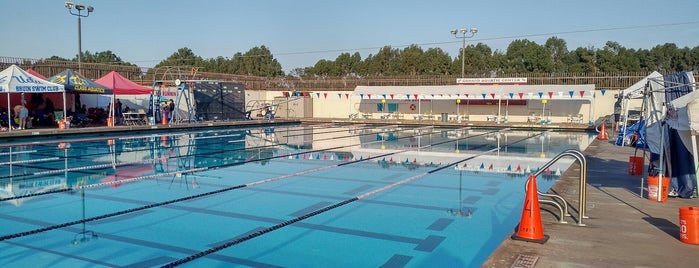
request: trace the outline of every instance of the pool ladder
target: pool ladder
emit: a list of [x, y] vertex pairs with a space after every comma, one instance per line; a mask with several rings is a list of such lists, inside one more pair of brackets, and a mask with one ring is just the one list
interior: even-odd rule
[[[531, 174], [535, 177], [544, 172], [557, 161], [566, 156], [570, 156], [576, 159], [580, 166], [579, 205], [577, 223], [578, 226], [585, 226], [583, 219], [588, 218], [585, 213], [586, 209], [586, 192], [587, 170], [587, 164], [586, 159], [582, 152], [573, 149], [569, 149], [561, 153], [554, 157], [537, 171]], [[571, 216], [568, 212], [568, 204], [562, 196], [555, 194], [542, 193], [537, 190], [537, 193], [541, 196], [550, 198], [554, 200], [540, 200], [540, 202], [550, 204], [556, 206], [560, 211], [559, 223], [567, 223], [565, 220], [565, 216]]]

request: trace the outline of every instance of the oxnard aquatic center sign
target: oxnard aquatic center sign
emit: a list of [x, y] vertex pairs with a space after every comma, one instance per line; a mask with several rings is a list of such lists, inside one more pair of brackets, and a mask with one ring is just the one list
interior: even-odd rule
[[[61, 87], [57, 85], [47, 84], [41, 80], [37, 80], [31, 77], [27, 76], [12, 76], [10, 77], [6, 76], [2, 76], [0, 79], [0, 84], [4, 84], [10, 80], [9, 83], [10, 88], [14, 88], [14, 92], [61, 92]], [[0, 87], [0, 91], [3, 91], [4, 87]]]
[[457, 78], [456, 82], [457, 84], [474, 85], [527, 85], [527, 78]]

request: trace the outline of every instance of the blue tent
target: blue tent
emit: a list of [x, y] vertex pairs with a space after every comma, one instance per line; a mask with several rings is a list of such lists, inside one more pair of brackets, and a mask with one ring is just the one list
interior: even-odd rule
[[114, 91], [91, 80], [86, 78], [70, 69], [67, 69], [62, 72], [53, 76], [48, 78], [47, 80], [53, 83], [61, 84], [65, 86], [65, 91], [68, 93], [99, 94], [105, 94], [112, 95]]
[[635, 146], [636, 148], [643, 149], [645, 148], [645, 120], [640, 120], [640, 121], [630, 126], [625, 128], [621, 125], [620, 127], [615, 145], [620, 146], [631, 145], [633, 138], [637, 138]]

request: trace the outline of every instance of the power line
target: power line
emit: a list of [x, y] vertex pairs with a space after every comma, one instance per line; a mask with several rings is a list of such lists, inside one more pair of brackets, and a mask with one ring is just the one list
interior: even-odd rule
[[[479, 42], [488, 41], [502, 40], [526, 38], [530, 37], [551, 36], [583, 33], [612, 31], [627, 30], [651, 28], [699, 24], [699, 21], [691, 21], [687, 22], [683, 22], [659, 24], [645, 25], [604, 28], [590, 29], [576, 30], [556, 32], [515, 35], [511, 36], [494, 37], [486, 38], [471, 39], [471, 41]], [[284, 52], [273, 54], [275, 56], [304, 55], [338, 52], [357, 51], [374, 50], [381, 49], [387, 46], [394, 48], [404, 48], [412, 45], [425, 46], [441, 45], [458, 43], [462, 41], [457, 40], [455, 41], [435, 42], [393, 46], [387, 45], [383, 46], [367, 47], [344, 49], [333, 49], [308, 51]], [[158, 62], [163, 60], [143, 60], [141, 61], [133, 61], [136, 62]], [[236, 57], [258, 57], [263, 55], [244, 55]]]

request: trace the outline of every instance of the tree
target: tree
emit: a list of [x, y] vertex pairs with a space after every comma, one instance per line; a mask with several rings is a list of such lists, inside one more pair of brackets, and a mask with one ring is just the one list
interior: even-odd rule
[[348, 53], [343, 53], [338, 56], [334, 62], [334, 70], [337, 76], [345, 76], [352, 73], [357, 73], [361, 63], [361, 57], [359, 53], [355, 52], [352, 56]]
[[569, 53], [565, 60], [569, 72], [577, 73], [586, 72], [595, 72], [597, 71], [595, 63], [595, 55], [596, 53], [592, 47], [584, 48], [580, 47], [575, 50]]
[[399, 50], [391, 48], [390, 46], [385, 46], [380, 49], [378, 53], [374, 56], [370, 55], [365, 59], [366, 69], [367, 75], [376, 75], [380, 76], [385, 75], [393, 75], [398, 74], [397, 70], [398, 64], [398, 59], [400, 54]]
[[400, 53], [398, 59], [397, 71], [401, 74], [404, 74], [414, 76], [423, 73], [424, 51], [417, 45], [413, 44], [403, 49]]
[[[101, 63], [117, 65], [122, 65], [135, 66], [137, 65], [122, 61], [122, 59], [109, 50], [106, 51], [97, 52], [93, 54], [88, 51], [85, 51], [81, 59], [82, 62]], [[77, 61], [77, 57], [73, 60]]]
[[169, 66], [194, 66], [203, 67], [203, 59], [195, 54], [191, 49], [185, 47], [181, 48], [166, 59], [155, 65], [156, 68], [160, 67]]
[[525, 39], [523, 40], [515, 40], [508, 46], [506, 54], [510, 71], [519, 72], [550, 72], [552, 69], [551, 57], [550, 53], [546, 48], [539, 45], [534, 42]]
[[260, 47], [255, 47], [243, 54], [236, 53], [232, 59], [232, 71], [234, 74], [247, 75], [261, 76], [265, 77], [282, 76], [284, 75], [281, 65], [274, 57], [269, 49], [263, 45]]
[[653, 70], [657, 70], [661, 72], [678, 72], [683, 71], [683, 66], [679, 63], [681, 62], [682, 54], [674, 43], [666, 43], [666, 44], [653, 47], [650, 51], [650, 57], [654, 65], [655, 66], [651, 66]]
[[[466, 47], [465, 52], [465, 73], [482, 74], [489, 73], [493, 68], [495, 62], [492, 55], [492, 51], [490, 47], [482, 43], [479, 43], [475, 45], [470, 45]], [[460, 62], [459, 67], [460, 69]]]
[[446, 75], [450, 73], [451, 58], [444, 51], [439, 48], [429, 48], [424, 54], [424, 62], [423, 60], [424, 68], [424, 74], [433, 75]]
[[552, 37], [546, 40], [545, 46], [549, 52], [551, 56], [552, 72], [562, 72], [566, 71], [566, 67], [564, 63], [564, 60], [568, 53], [567, 45], [565, 40], [556, 37]]

